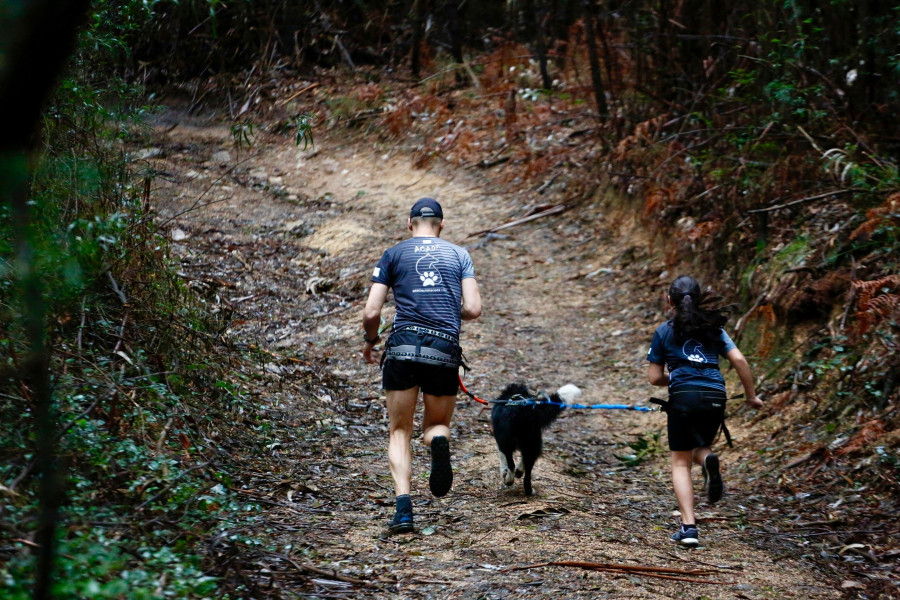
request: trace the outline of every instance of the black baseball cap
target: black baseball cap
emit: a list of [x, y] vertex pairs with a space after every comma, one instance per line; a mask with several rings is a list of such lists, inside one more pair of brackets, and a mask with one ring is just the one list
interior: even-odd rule
[[419, 217], [435, 217], [443, 219], [443, 214], [441, 206], [435, 199], [429, 197], [425, 197], [416, 201], [411, 210], [410, 214], [410, 218]]

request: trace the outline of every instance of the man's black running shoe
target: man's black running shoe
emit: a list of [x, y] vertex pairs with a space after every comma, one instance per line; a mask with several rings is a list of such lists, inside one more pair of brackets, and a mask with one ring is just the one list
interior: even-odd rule
[[391, 534], [409, 533], [414, 531], [412, 505], [410, 496], [406, 494], [397, 497], [396, 502], [396, 510], [395, 515], [389, 526], [389, 530]]
[[445, 436], [435, 436], [431, 442], [431, 455], [432, 461], [429, 482], [430, 489], [434, 496], [441, 497], [447, 494], [451, 488], [453, 480], [453, 476], [450, 458], [449, 442]]
[[706, 484], [707, 499], [710, 504], [717, 502], [723, 495], [724, 486], [719, 467], [719, 460], [716, 454], [710, 453], [705, 458], [703, 464], [703, 473]]
[[402, 513], [398, 510], [389, 525], [389, 530], [391, 534], [395, 534], [410, 533], [414, 531], [413, 517], [412, 513]]

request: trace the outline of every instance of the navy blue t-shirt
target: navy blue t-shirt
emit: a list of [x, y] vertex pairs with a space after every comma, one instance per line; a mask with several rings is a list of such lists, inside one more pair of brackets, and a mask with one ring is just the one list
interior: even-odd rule
[[396, 309], [393, 330], [408, 325], [419, 325], [459, 337], [461, 325], [462, 279], [475, 277], [474, 268], [468, 252], [462, 248], [436, 237], [413, 237], [385, 250], [374, 271], [370, 281], [386, 285], [393, 290]]
[[[718, 368], [720, 354], [724, 356], [731, 350], [737, 347], [725, 331], [721, 329], [720, 337], [713, 342], [702, 343], [692, 337], [680, 343], [676, 338], [672, 321], [667, 321], [658, 327], [654, 334], [650, 349], [647, 356], [647, 361], [656, 364], [665, 364], [669, 371], [669, 390], [686, 385], [707, 387], [725, 391], [724, 378]], [[686, 366], [685, 361], [691, 364]]]

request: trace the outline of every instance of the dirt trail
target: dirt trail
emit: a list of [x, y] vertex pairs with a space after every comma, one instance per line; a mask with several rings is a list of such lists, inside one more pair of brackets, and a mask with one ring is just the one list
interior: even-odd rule
[[[168, 116], [177, 126], [155, 140], [163, 154], [153, 164], [166, 175], [156, 195], [157, 210], [167, 219], [197, 203], [213, 203], [178, 216], [165, 226], [186, 279], [218, 309], [234, 313], [227, 337], [236, 344], [263, 348], [261, 363], [244, 377], [257, 405], [269, 417], [268, 443], [252, 449], [231, 443], [233, 456], [247, 465], [238, 493], [262, 506], [251, 534], [269, 548], [252, 554], [213, 548], [248, 585], [273, 597], [620, 598], [837, 598], [800, 556], [767, 549], [765, 535], [740, 530], [756, 517], [752, 486], [737, 475], [738, 453], [722, 452], [728, 491], [720, 505], [698, 505], [703, 547], [692, 552], [674, 546], [667, 538], [677, 525], [665, 454], [661, 449], [635, 468], [618, 459], [641, 434], [652, 446], [665, 443], [663, 415], [615, 411], [568, 411], [545, 434], [545, 453], [535, 469], [536, 496], [526, 499], [520, 485], [502, 489], [486, 411], [461, 395], [454, 420], [454, 488], [446, 498], [433, 499], [427, 490], [427, 452], [417, 439], [414, 445], [414, 500], [417, 534], [385, 538], [385, 524], [393, 513], [392, 485], [386, 460], [387, 427], [378, 369], [362, 363], [360, 316], [371, 270], [384, 248], [406, 237], [406, 212], [413, 199], [426, 194], [440, 199], [446, 215], [445, 239], [470, 248], [485, 305], [483, 318], [464, 325], [463, 344], [473, 370], [466, 383], [477, 393], [492, 397], [508, 382], [523, 381], [533, 389], [551, 390], [568, 382], [582, 387], [585, 402], [645, 403], [652, 390], [645, 382], [643, 359], [651, 333], [662, 316], [657, 293], [665, 284], [641, 240], [627, 238], [627, 221], [603, 216], [594, 204], [508, 230], [504, 236], [466, 238], [468, 234], [521, 215], [542, 197], [504, 192], [472, 170], [413, 170], [408, 153], [377, 144], [318, 138], [316, 148], [303, 151], [282, 138], [257, 139], [254, 149], [236, 153], [227, 128]], [[558, 566], [502, 573], [505, 567], [560, 560], [611, 562], [689, 569], [715, 567], [711, 580], [728, 585], [696, 584]]]

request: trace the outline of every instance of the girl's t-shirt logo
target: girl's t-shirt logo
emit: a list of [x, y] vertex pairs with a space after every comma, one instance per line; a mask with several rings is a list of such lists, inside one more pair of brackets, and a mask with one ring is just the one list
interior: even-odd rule
[[694, 339], [689, 339], [684, 344], [682, 348], [682, 352], [688, 361], [692, 362], [703, 363], [708, 362], [702, 350], [702, 345]]

